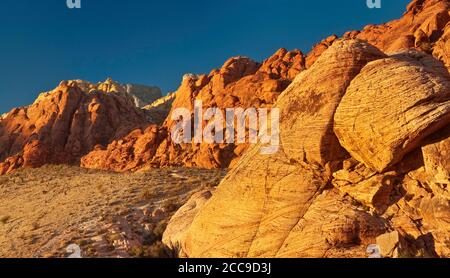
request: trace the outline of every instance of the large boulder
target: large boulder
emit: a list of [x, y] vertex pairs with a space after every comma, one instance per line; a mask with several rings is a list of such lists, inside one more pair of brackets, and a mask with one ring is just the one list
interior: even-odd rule
[[339, 41], [334, 43], [331, 51], [327, 51], [321, 55], [318, 61], [319, 65], [312, 65], [310, 69], [300, 74], [280, 97], [277, 103], [277, 107], [281, 108], [281, 115], [280, 134], [286, 156], [290, 159], [296, 161], [304, 161], [324, 165], [328, 162], [335, 161], [345, 158], [347, 154], [340, 145], [333, 131], [334, 113], [351, 81], [368, 62], [385, 57], [383, 53], [374, 47], [366, 43], [351, 40], [349, 41]]
[[[361, 212], [356, 212], [350, 201], [333, 191], [326, 190], [330, 180], [333, 166], [329, 162], [345, 155], [332, 134], [332, 126], [334, 111], [350, 82], [369, 61], [385, 57], [383, 53], [368, 44], [355, 40], [335, 42], [307, 71], [300, 74], [285, 92], [280, 97], [276, 105], [281, 111], [281, 145], [278, 152], [270, 155], [262, 154], [258, 144], [249, 149], [243, 157], [222, 182], [211, 199], [197, 215], [189, 229], [183, 251], [190, 257], [252, 257], [331, 256], [341, 251], [355, 248], [355, 255], [364, 256], [365, 251], [358, 248], [358, 241], [368, 242], [383, 232], [383, 225], [375, 216]], [[329, 210], [325, 211], [316, 202], [329, 204]], [[322, 151], [327, 147], [334, 151], [329, 153]], [[323, 226], [329, 227], [319, 232]]]
[[351, 83], [336, 112], [334, 130], [342, 146], [355, 158], [368, 166], [381, 172], [401, 161], [404, 156], [419, 146], [424, 138], [450, 123], [450, 78], [448, 73], [441, 63], [429, 55], [420, 52], [410, 51], [369, 63]]

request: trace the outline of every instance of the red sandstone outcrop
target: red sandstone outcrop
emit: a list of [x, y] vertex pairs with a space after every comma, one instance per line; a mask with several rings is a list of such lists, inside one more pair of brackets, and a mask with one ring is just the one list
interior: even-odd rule
[[433, 45], [443, 35], [442, 31], [450, 19], [449, 11], [450, 9], [450, 2], [447, 0], [415, 0], [408, 5], [406, 13], [401, 18], [382, 25], [368, 25], [361, 32], [356, 35], [356, 38], [365, 40], [388, 53], [415, 47], [423, 51], [431, 52]]
[[436, 43], [433, 50], [433, 55], [442, 61], [443, 61], [449, 71], [450, 71], [450, 21], [446, 26], [444, 30], [444, 34], [442, 36]]
[[[343, 36], [344, 39], [359, 39], [364, 40], [375, 46], [381, 50], [389, 54], [395, 52], [414, 48], [418, 50], [428, 52], [447, 64], [447, 68], [449, 63], [448, 38], [448, 27], [450, 19], [450, 0], [414, 0], [409, 4], [405, 13], [401, 18], [384, 24], [376, 25], [367, 25], [362, 31], [352, 31], [346, 32]], [[314, 47], [312, 51], [307, 55], [306, 62], [307, 68], [338, 38], [335, 36], [331, 36]]]
[[34, 104], [27, 107], [15, 109], [6, 115], [0, 122], [0, 163], [0, 173], [4, 174], [20, 167], [37, 167], [50, 163], [61, 163], [78, 164], [81, 157], [91, 151], [98, 145], [107, 145], [113, 140], [126, 136], [131, 130], [148, 125], [146, 115], [139, 109], [135, 105], [131, 99], [119, 94], [95, 90], [85, 91], [78, 81], [61, 82], [55, 90], [40, 95]]
[[[204, 111], [209, 108], [215, 107], [223, 111], [227, 108], [271, 107], [281, 93], [298, 73], [304, 69], [304, 56], [299, 50], [289, 51], [280, 48], [272, 57], [260, 64], [246, 57], [234, 57], [225, 62], [221, 68], [213, 71], [208, 75], [200, 75], [188, 74], [184, 76], [181, 86], [174, 94], [175, 99], [172, 99], [171, 111], [158, 133], [155, 128], [134, 132], [122, 140], [113, 141], [107, 148], [96, 150], [82, 159], [82, 167], [120, 171], [125, 170], [134, 170], [144, 166], [181, 166], [207, 168], [225, 168], [238, 159], [247, 148], [248, 144], [235, 145], [231, 144], [186, 143], [178, 144], [172, 143], [171, 131], [177, 122], [170, 117], [176, 108], [184, 108], [194, 112], [194, 104], [196, 100], [202, 101]], [[143, 150], [144, 153], [137, 154], [136, 150]], [[154, 111], [152, 107], [145, 107], [150, 111]], [[204, 121], [204, 127], [209, 121]]]
[[[127, 95], [128, 91], [111, 81], [95, 86], [76, 81], [61, 84], [55, 91], [43, 95], [31, 106], [14, 110], [0, 117], [0, 175], [21, 167], [37, 167], [47, 163], [79, 163], [84, 167], [120, 171], [136, 170], [143, 167], [175, 165], [210, 168], [234, 166], [211, 197], [209, 192], [196, 195], [173, 217], [164, 237], [165, 244], [174, 248], [181, 248], [180, 254], [190, 257], [365, 257], [368, 245], [378, 244], [383, 256], [450, 257], [450, 170], [449, 166], [450, 80], [448, 73], [436, 58], [449, 65], [448, 33], [449, 0], [414, 0], [402, 18], [382, 25], [369, 25], [364, 30], [345, 33], [343, 41], [332, 35], [316, 46], [306, 59], [301, 52], [281, 49], [262, 64], [243, 57], [230, 58], [221, 68], [206, 75], [186, 75], [177, 93], [160, 102], [165, 113], [173, 100], [169, 115], [162, 126], [149, 124], [150, 114], [135, 107], [135, 100]], [[177, 107], [193, 110], [195, 100], [202, 100], [203, 108], [274, 107], [281, 108], [280, 147], [278, 152], [269, 155], [260, 153], [261, 144], [249, 145], [192, 143], [176, 144], [171, 140], [170, 131], [178, 122], [170, 116]]]
[[[220, 70], [214, 70], [207, 76], [186, 75], [181, 86], [177, 92], [177, 97], [173, 104], [172, 110], [182, 107], [193, 111], [194, 101], [198, 100], [202, 101], [204, 111], [209, 108], [216, 107], [223, 111], [227, 108], [246, 108], [251, 107], [256, 108], [265, 107], [270, 108], [284, 89], [289, 85], [295, 76], [305, 68], [305, 62], [303, 54], [299, 50], [289, 51], [281, 49], [261, 64], [254, 62], [247, 58], [237, 57], [229, 59]], [[161, 165], [181, 165], [208, 168], [227, 167], [239, 158], [248, 145], [210, 144], [175, 144], [168, 137], [159, 148], [155, 158]], [[170, 114], [165, 124], [168, 130], [172, 130], [175, 123]], [[205, 120], [204, 126], [208, 125]]]
[[[215, 107], [220, 109], [240, 107], [244, 108], [253, 107], [271, 107], [281, 93], [301, 71], [312, 66], [322, 53], [337, 41], [337, 36], [333, 35], [316, 45], [306, 59], [301, 52], [296, 50], [289, 52], [284, 49], [278, 51], [271, 57], [261, 64], [244, 57], [230, 58], [220, 69], [212, 71], [209, 75], [186, 75], [178, 91], [163, 100], [160, 104], [146, 106], [147, 119], [153, 123], [164, 123], [155, 136], [153, 128], [143, 127], [140, 132], [134, 132], [126, 136], [122, 142], [119, 137], [109, 146], [99, 147], [82, 161], [82, 166], [87, 167], [114, 170], [120, 169], [135, 170], [131, 165], [161, 166], [176, 165], [210, 168], [227, 167], [236, 163], [248, 146], [247, 144], [232, 145], [228, 144], [174, 144], [170, 137], [170, 131], [176, 124], [168, 111], [183, 107], [192, 111], [195, 100], [201, 100], [205, 109]], [[386, 52], [393, 52], [404, 49], [414, 48], [432, 53], [444, 63], [449, 64], [448, 51], [449, 1], [437, 0], [420, 0], [411, 2], [403, 18], [381, 25], [369, 25], [361, 31], [353, 31], [345, 34], [343, 38], [356, 38], [365, 40]], [[139, 106], [143, 103], [140, 91], [147, 92], [133, 85], [122, 85], [107, 79], [104, 83], [93, 84], [75, 80], [83, 91], [99, 90], [123, 96]], [[160, 145], [149, 147], [151, 155], [125, 155], [134, 149], [134, 142], [138, 141], [137, 136], [143, 136], [139, 143], [148, 146], [156, 143]], [[9, 164], [20, 164], [20, 157], [9, 158]], [[120, 151], [110, 151], [114, 148], [124, 148]], [[118, 161], [111, 164], [100, 161]], [[205, 120], [204, 125], [209, 124]]]
[[306, 67], [309, 68], [318, 58], [324, 52], [339, 38], [335, 35], [332, 35], [322, 41], [313, 47], [310, 53], [309, 52], [306, 58]]

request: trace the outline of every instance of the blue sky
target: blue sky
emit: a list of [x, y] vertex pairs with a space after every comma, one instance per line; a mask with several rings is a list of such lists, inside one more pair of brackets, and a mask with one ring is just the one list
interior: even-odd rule
[[400, 17], [405, 10], [408, 0], [382, 0], [382, 9], [367, 9], [366, 0], [314, 0], [178, 0], [81, 0], [82, 8], [78, 10], [67, 9], [66, 0], [1, 0], [0, 8], [0, 114], [14, 107], [32, 103], [39, 92], [52, 89], [63, 79], [83, 79], [95, 82], [104, 80], [109, 77], [121, 82], [154, 85], [161, 87], [165, 93], [175, 90], [179, 86], [183, 73], [209, 73], [211, 69], [220, 67], [227, 58], [243, 54], [261, 62], [282, 46], [289, 49], [298, 48], [306, 53], [314, 44], [331, 34], [341, 35], [344, 31], [359, 29], [370, 23], [381, 23]]

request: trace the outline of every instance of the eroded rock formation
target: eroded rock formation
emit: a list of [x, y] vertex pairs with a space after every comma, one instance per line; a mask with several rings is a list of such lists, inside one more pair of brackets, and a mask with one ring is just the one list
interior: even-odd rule
[[[448, 33], [450, 17], [450, 1], [446, 0], [414, 0], [409, 4], [405, 13], [400, 19], [394, 20], [384, 24], [376, 25], [368, 25], [362, 30], [358, 30], [346, 32], [343, 36], [344, 39], [357, 39], [364, 40], [375, 46], [384, 52], [389, 54], [410, 49], [414, 49], [426, 52], [434, 55], [439, 59], [449, 65]], [[316, 45], [311, 52], [307, 55], [306, 62], [308, 68], [338, 37], [333, 35]]]
[[[259, 145], [252, 147], [224, 180], [211, 199], [195, 218], [186, 238], [184, 250], [191, 257], [272, 257], [323, 256], [340, 252], [342, 248], [360, 250], [359, 241], [369, 242], [385, 230], [382, 220], [364, 211], [357, 211], [349, 199], [341, 197], [336, 190], [325, 190], [329, 185], [334, 165], [333, 161], [346, 156], [345, 151], [340, 148], [336, 138], [332, 136], [332, 126], [334, 111], [350, 82], [368, 62], [385, 57], [383, 53], [368, 44], [358, 41], [339, 41], [322, 54], [310, 69], [300, 74], [286, 91], [281, 96], [276, 106], [282, 110], [281, 123], [281, 150], [273, 155], [264, 155], [259, 152]], [[306, 135], [312, 130], [308, 127], [318, 130], [310, 136]], [[330, 210], [330, 214], [322, 213], [325, 207]], [[337, 150], [326, 154], [323, 149]]]
[[78, 164], [81, 157], [91, 151], [98, 145], [108, 145], [112, 140], [122, 138], [128, 134], [131, 130], [148, 125], [146, 115], [136, 107], [131, 99], [119, 94], [95, 90], [85, 91], [78, 81], [68, 81], [60, 84], [55, 90], [40, 95], [34, 104], [27, 107], [15, 109], [6, 115], [0, 122], [0, 171], [2, 175], [20, 167], [38, 167], [48, 163], [61, 163]]
[[[144, 110], [136, 108], [148, 102], [137, 92], [146, 90], [119, 84], [110, 80], [97, 84], [78, 81], [64, 82], [54, 91], [41, 95], [33, 105], [14, 110], [0, 117], [0, 175], [21, 167], [38, 167], [47, 163], [75, 163], [84, 167], [118, 171], [138, 170], [146, 167], [179, 166], [215, 168], [232, 166], [230, 172], [211, 196], [210, 191], [197, 194], [173, 217], [164, 238], [166, 244], [188, 257], [367, 257], [366, 246], [378, 243], [383, 256], [450, 257], [450, 172], [448, 156], [450, 143], [449, 4], [449, 0], [413, 0], [403, 18], [381, 25], [369, 25], [361, 31], [347, 32], [342, 39], [332, 35], [317, 45], [306, 58], [299, 50], [289, 51], [281, 49], [261, 64], [244, 57], [230, 58], [221, 68], [206, 75], [187, 74], [177, 92], [150, 105]], [[169, 133], [178, 121], [171, 117], [176, 108], [184, 108], [193, 111], [195, 101], [202, 101], [203, 108], [270, 108], [274, 106], [281, 109], [280, 146], [278, 152], [269, 155], [260, 153], [261, 144], [247, 145], [194, 143], [174, 144]], [[165, 122], [155, 126], [152, 122]]]
[[[259, 152], [260, 144], [250, 148], [222, 182], [212, 197], [195, 216], [189, 215], [192, 223], [183, 234], [184, 241], [177, 242], [182, 254], [191, 257], [368, 257], [367, 246], [378, 243], [384, 256], [445, 257], [450, 256], [450, 215], [449, 172], [447, 155], [448, 131], [449, 86], [450, 77], [441, 63], [430, 55], [412, 50], [387, 56], [373, 46], [358, 40], [338, 40], [318, 57], [309, 69], [299, 74], [292, 84], [281, 94], [275, 106], [281, 108], [281, 144], [279, 152], [272, 155], [264, 155]], [[177, 219], [173, 219], [169, 226], [177, 226]]]
[[[299, 50], [289, 51], [280, 49], [271, 57], [261, 64], [244, 57], [237, 57], [229, 59], [220, 70], [214, 70], [207, 76], [186, 75], [181, 86], [177, 92], [177, 97], [173, 104], [172, 111], [181, 107], [194, 111], [194, 101], [202, 101], [204, 111], [214, 107], [224, 111], [228, 108], [246, 108], [250, 107], [257, 108], [263, 107], [270, 108], [284, 89], [289, 85], [296, 75], [304, 69], [304, 55]], [[224, 144], [174, 144], [169, 136], [158, 149], [155, 159], [161, 165], [181, 165], [191, 167], [214, 168], [220, 167], [224, 168], [236, 162], [247, 148], [247, 144], [236, 145]], [[176, 123], [169, 115], [165, 125], [171, 131]], [[204, 121], [204, 126], [208, 125], [208, 121]]]
[[[170, 113], [158, 133], [153, 129], [143, 130], [139, 133], [135, 131], [122, 140], [116, 140], [105, 148], [96, 150], [82, 159], [82, 167], [120, 171], [125, 170], [134, 170], [140, 167], [181, 166], [207, 168], [225, 168], [238, 160], [244, 151], [248, 148], [248, 144], [228, 144], [188, 143], [176, 144], [172, 142], [171, 131], [177, 122], [171, 115], [177, 108], [184, 108], [194, 112], [194, 101], [202, 101], [203, 112], [210, 108], [217, 108], [224, 112], [226, 108], [271, 107], [281, 93], [298, 73], [304, 69], [304, 56], [299, 50], [289, 51], [280, 48], [272, 57], [260, 64], [246, 57], [234, 57], [225, 62], [221, 68], [213, 71], [208, 75], [198, 75], [188, 74], [184, 76], [181, 86], [169, 99], [172, 103]], [[159, 104], [155, 104], [155, 107], [147, 106], [148, 114], [156, 111]], [[145, 152], [139, 154], [135, 152], [141, 150]], [[202, 124], [207, 125], [206, 119]]]

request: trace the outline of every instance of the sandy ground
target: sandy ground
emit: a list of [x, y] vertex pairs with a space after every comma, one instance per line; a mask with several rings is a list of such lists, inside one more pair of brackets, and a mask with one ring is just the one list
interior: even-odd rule
[[81, 247], [83, 257], [159, 257], [166, 256], [159, 241], [166, 224], [177, 208], [184, 204], [192, 194], [206, 187], [216, 186], [224, 175], [224, 171], [177, 168], [156, 169], [141, 173], [120, 174], [67, 166], [46, 166], [39, 169], [24, 169], [9, 175], [0, 177], [0, 257], [68, 257], [67, 246], [74, 243]]

